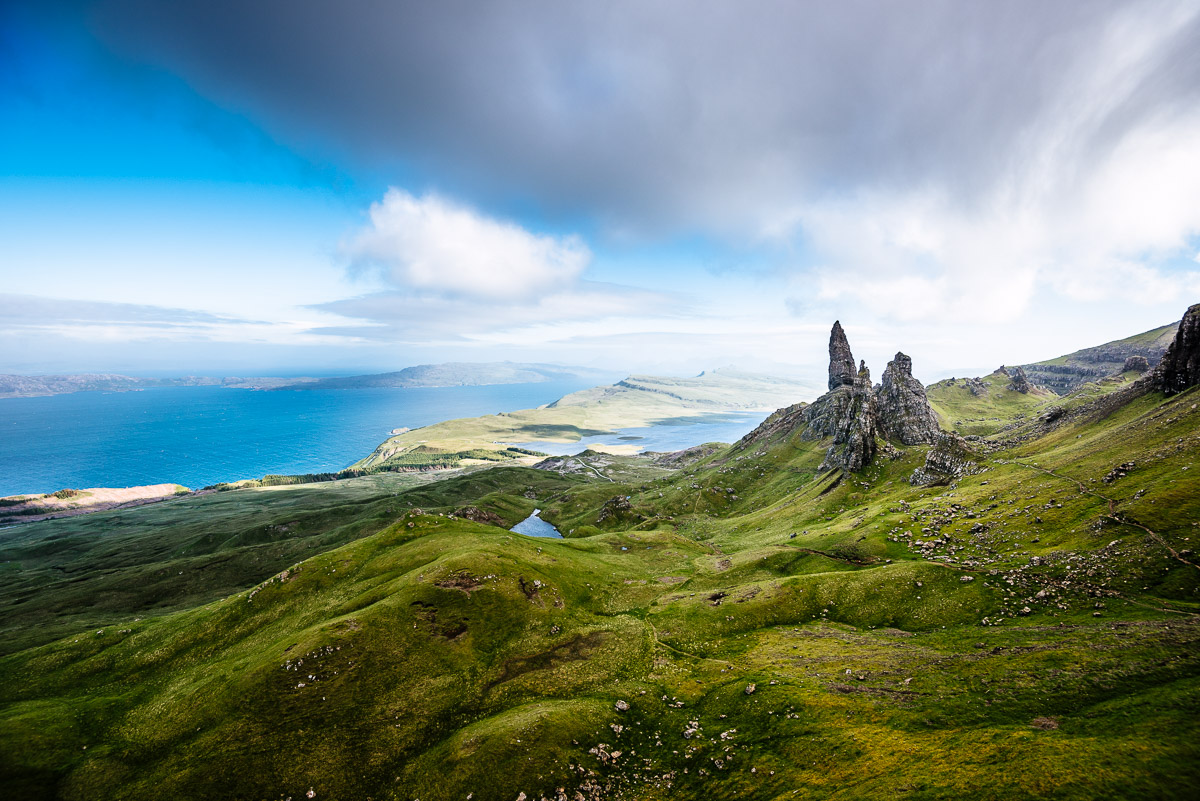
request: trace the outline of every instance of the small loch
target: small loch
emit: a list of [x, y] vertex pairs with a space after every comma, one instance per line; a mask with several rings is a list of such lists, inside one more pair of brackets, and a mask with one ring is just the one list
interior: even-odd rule
[[511, 531], [528, 536], [539, 537], [562, 538], [561, 533], [551, 524], [543, 520], [539, 516], [541, 509], [535, 509], [531, 515], [510, 529]]

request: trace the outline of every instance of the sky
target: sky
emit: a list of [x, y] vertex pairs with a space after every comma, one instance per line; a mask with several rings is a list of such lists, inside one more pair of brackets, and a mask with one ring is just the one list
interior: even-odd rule
[[914, 357], [914, 374], [927, 381], [1051, 357], [1176, 321], [1200, 296], [1200, 2], [1014, 2], [609, 0], [602, 2], [512, 1], [102, 0], [0, 4], [0, 373], [121, 372], [132, 374], [346, 374], [443, 361], [542, 361], [632, 372], [687, 374], [724, 366], [814, 378], [823, 376], [829, 328], [836, 318], [877, 377], [897, 349]]

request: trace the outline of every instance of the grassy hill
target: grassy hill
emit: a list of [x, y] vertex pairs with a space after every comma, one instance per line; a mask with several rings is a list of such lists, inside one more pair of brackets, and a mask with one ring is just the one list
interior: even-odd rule
[[414, 463], [447, 455], [469, 453], [478, 459], [480, 450], [512, 457], [507, 443], [536, 441], [575, 442], [587, 436], [612, 433], [621, 428], [643, 427], [678, 418], [724, 411], [760, 410], [765, 412], [815, 394], [809, 385], [796, 381], [718, 369], [693, 378], [631, 376], [611, 386], [597, 387], [572, 393], [544, 407], [448, 421], [404, 432], [383, 442], [375, 451], [352, 467], [359, 469], [377, 469]]
[[[1200, 573], [1193, 540], [1200, 536], [1200, 388], [1169, 397], [1150, 392], [1101, 415], [1086, 404], [1128, 384], [1118, 377], [1063, 398], [1010, 396], [992, 380], [981, 396], [951, 385], [930, 387], [942, 418], [973, 434], [974, 468], [947, 486], [911, 484], [929, 446], [894, 447], [859, 473], [817, 472], [827, 443], [806, 441], [777, 414], [758, 436], [666, 457], [584, 454], [531, 468], [508, 465], [441, 480], [389, 474], [303, 487], [241, 490], [122, 512], [119, 518], [42, 522], [5, 533], [4, 641], [17, 643], [0, 661], [0, 779], [9, 797], [420, 799], [609, 798], [1185, 798], [1200, 779]], [[527, 538], [506, 529], [536, 507], [567, 536], [560, 540]], [[1075, 411], [1046, 424], [1051, 406]]]

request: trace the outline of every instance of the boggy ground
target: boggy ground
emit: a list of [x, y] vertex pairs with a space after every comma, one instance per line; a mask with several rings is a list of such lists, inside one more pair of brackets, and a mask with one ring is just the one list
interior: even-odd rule
[[[479, 799], [554, 798], [1192, 798], [1200, 776], [1200, 571], [1193, 547], [1200, 523], [1200, 392], [1172, 396], [1147, 395], [1104, 417], [1039, 428], [1033, 405], [1023, 404], [981, 441], [974, 472], [948, 485], [916, 488], [907, 479], [924, 461], [925, 447], [895, 449], [858, 474], [816, 473], [825, 449], [790, 432], [670, 459], [583, 456], [552, 471], [507, 466], [409, 488], [357, 486], [354, 504], [334, 503], [340, 481], [324, 488], [326, 501], [255, 509], [252, 527], [226, 517], [224, 540], [213, 528], [128, 531], [123, 569], [132, 577], [174, 558], [188, 575], [221, 554], [240, 567], [222, 582], [160, 585], [160, 609], [119, 600], [62, 639], [32, 643], [0, 660], [0, 780], [13, 798]], [[470, 505], [510, 525], [536, 505], [568, 538], [530, 539], [456, 515]], [[26, 550], [7, 556], [13, 575], [55, 542], [30, 527]], [[36, 594], [44, 620], [54, 620], [53, 597], [71, 585], [45, 584]], [[76, 539], [75, 547], [92, 556], [91, 582], [115, 556]], [[302, 560], [279, 567], [295, 535]], [[62, 607], [70, 621], [82, 615], [76, 599]], [[223, 504], [263, 495], [223, 492]], [[964, 425], [976, 417], [957, 400]], [[171, 602], [186, 587], [190, 606]]]

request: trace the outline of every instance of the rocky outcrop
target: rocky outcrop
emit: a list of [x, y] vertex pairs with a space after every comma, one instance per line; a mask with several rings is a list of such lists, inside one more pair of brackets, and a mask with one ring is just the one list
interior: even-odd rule
[[876, 399], [869, 380], [858, 379], [853, 385], [839, 387], [823, 396], [805, 409], [806, 428], [802, 436], [807, 439], [834, 438], [819, 469], [824, 470], [835, 468], [856, 471], [870, 463], [877, 450], [878, 421]]
[[908, 356], [899, 351], [884, 371], [877, 395], [879, 424], [884, 436], [898, 440], [906, 445], [912, 445], [935, 442], [940, 431], [936, 415], [929, 404], [924, 387], [912, 374], [912, 360]]
[[855, 471], [869, 463], [875, 454], [878, 427], [876, 401], [865, 361], [856, 371], [852, 353], [846, 336], [839, 322], [834, 322], [829, 343], [829, 392], [803, 409], [804, 428], [801, 438], [813, 440], [832, 437], [833, 441], [820, 468], [822, 470], [837, 468]]
[[941, 483], [946, 483], [969, 473], [974, 465], [977, 457], [962, 437], [950, 432], [940, 432], [932, 449], [927, 453], [925, 466], [914, 471], [910, 479], [913, 485], [927, 485]]
[[853, 370], [854, 361], [847, 338], [839, 323], [835, 321], [830, 340], [830, 391], [803, 410], [805, 428], [801, 436], [806, 439], [833, 439], [821, 466], [822, 470], [835, 468], [856, 471], [870, 463], [878, 449], [877, 439], [894, 439], [908, 445], [936, 442], [939, 431], [937, 417], [929, 404], [923, 385], [911, 375], [911, 358], [900, 352], [889, 364], [877, 389], [872, 387], [870, 372], [863, 360], [848, 382], [848, 372]]
[[854, 365], [854, 361], [847, 338], [841, 326], [839, 321], [835, 321], [832, 328], [829, 343], [829, 354], [830, 360], [828, 372], [828, 389], [832, 391], [842, 386], [850, 386], [854, 384], [857, 374]]
[[1129, 356], [1126, 360], [1122, 368], [1121, 372], [1134, 372], [1143, 373], [1150, 369], [1149, 361], [1143, 356]]
[[1155, 383], [1158, 389], [1168, 394], [1176, 394], [1200, 383], [1200, 304], [1195, 304], [1188, 309], [1179, 325], [1173, 340], [1155, 371]]
[[1023, 368], [1018, 366], [1009, 374], [1010, 378], [1010, 382], [1007, 386], [1008, 389], [1024, 394], [1028, 394], [1032, 388], [1027, 376]]

